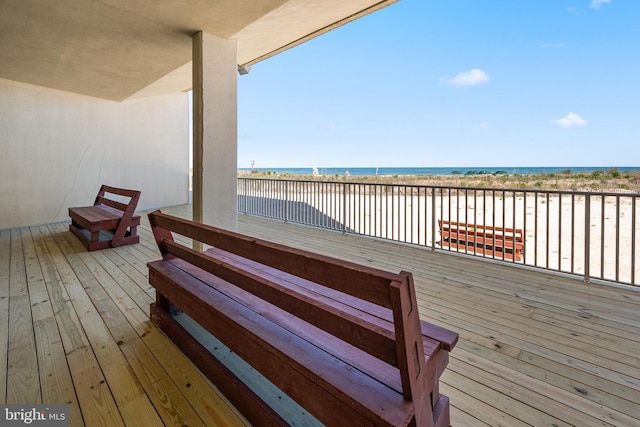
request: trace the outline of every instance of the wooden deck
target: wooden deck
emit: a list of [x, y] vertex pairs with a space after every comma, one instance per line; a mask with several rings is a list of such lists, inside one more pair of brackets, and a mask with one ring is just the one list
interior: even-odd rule
[[[247, 216], [239, 216], [239, 232], [394, 271], [407, 270], [414, 274], [423, 318], [456, 331], [461, 335], [442, 380], [441, 391], [450, 397], [452, 426], [502, 425], [507, 426], [640, 426], [640, 289], [583, 282], [575, 278], [422, 249], [414, 247]], [[140, 244], [89, 253], [68, 230], [68, 222], [0, 231], [0, 402], [5, 403], [70, 403], [71, 425], [142, 426], [165, 425], [244, 425], [244, 420], [148, 320], [149, 303], [154, 299], [154, 290], [148, 285], [146, 261], [160, 258], [146, 220], [143, 216]], [[169, 213], [190, 216], [190, 205], [163, 210]]]

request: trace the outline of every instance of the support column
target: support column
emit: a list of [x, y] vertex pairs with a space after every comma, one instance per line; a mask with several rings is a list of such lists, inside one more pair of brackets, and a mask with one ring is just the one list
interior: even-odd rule
[[237, 231], [237, 49], [235, 40], [222, 39], [199, 31], [193, 38], [193, 220], [233, 231]]

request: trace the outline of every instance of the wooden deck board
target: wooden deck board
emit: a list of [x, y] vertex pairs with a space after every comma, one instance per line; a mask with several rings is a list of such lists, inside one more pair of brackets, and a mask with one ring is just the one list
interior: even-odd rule
[[9, 292], [9, 311], [7, 369], [7, 403], [18, 403], [24, 401], [28, 401], [36, 403], [42, 403], [38, 370], [36, 346], [33, 330], [33, 324], [27, 279], [26, 262], [20, 230], [13, 230], [11, 234]]
[[[450, 397], [452, 426], [516, 425], [640, 426], [640, 288], [583, 282], [573, 277], [420, 248], [248, 216], [239, 215], [239, 232], [393, 271], [406, 270], [413, 272], [422, 318], [460, 333], [460, 339], [442, 379], [441, 391]], [[139, 244], [89, 253], [68, 230], [68, 222], [13, 230], [0, 230], [0, 383], [0, 403], [71, 403], [71, 425], [203, 425], [245, 425], [243, 418], [148, 319], [148, 306], [155, 294], [148, 282], [147, 261], [160, 258], [147, 221], [143, 214]], [[178, 206], [163, 211], [189, 217], [191, 206]]]
[[11, 235], [10, 230], [0, 230], [0, 338], [0, 402], [6, 402], [7, 394], [7, 361], [9, 326], [9, 301], [10, 259], [10, 252]]
[[27, 260], [26, 266], [31, 304], [33, 327], [37, 353], [42, 402], [64, 402], [69, 404], [70, 425], [80, 426], [82, 419], [67, 361], [46, 283], [45, 274], [48, 270], [47, 255], [43, 242], [39, 237], [39, 230], [22, 229], [22, 236], [24, 251], [24, 255]]

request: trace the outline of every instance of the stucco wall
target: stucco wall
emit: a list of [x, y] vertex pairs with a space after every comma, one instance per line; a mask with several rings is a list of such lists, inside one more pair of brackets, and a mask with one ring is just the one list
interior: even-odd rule
[[9, 81], [0, 79], [0, 229], [62, 221], [68, 218], [67, 207], [91, 205], [101, 184], [142, 190], [138, 210], [188, 203], [189, 147], [188, 94], [183, 93], [132, 100], [118, 103]]

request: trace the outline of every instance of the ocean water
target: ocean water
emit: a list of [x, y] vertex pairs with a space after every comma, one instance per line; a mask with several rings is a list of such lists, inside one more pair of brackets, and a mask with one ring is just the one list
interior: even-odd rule
[[[565, 167], [466, 167], [464, 168], [456, 167], [342, 167], [316, 168], [319, 175], [328, 176], [340, 175], [361, 176], [372, 176], [379, 175], [383, 176], [404, 175], [447, 175], [456, 174], [463, 175], [471, 173], [506, 173], [510, 175], [521, 174], [542, 174], [557, 173], [569, 170], [575, 173], [591, 173], [595, 171], [607, 171], [612, 169], [616, 169], [622, 172], [629, 171], [640, 171], [640, 166], [634, 167], [574, 167], [569, 166]], [[312, 166], [307, 168], [254, 168], [259, 172], [269, 172], [281, 174], [283, 173], [303, 175], [311, 175], [314, 169]], [[250, 172], [252, 168], [238, 168], [239, 171]]]

